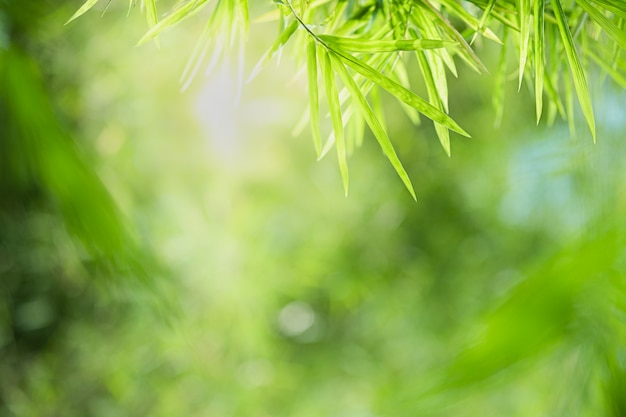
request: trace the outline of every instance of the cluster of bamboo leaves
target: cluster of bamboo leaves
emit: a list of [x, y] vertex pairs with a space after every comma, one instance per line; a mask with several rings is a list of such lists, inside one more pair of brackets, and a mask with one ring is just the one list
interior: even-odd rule
[[[534, 89], [537, 124], [545, 112], [548, 124], [552, 124], [558, 115], [568, 120], [572, 129], [577, 101], [595, 142], [596, 129], [588, 77], [599, 72], [606, 74], [620, 86], [626, 87], [626, 2], [617, 0], [274, 0], [266, 14], [254, 17], [253, 21], [273, 19], [279, 23], [279, 35], [253, 71], [252, 77], [288, 43], [294, 44], [295, 55], [301, 55], [308, 74], [309, 109], [301, 124], [309, 123], [318, 159], [335, 147], [346, 194], [348, 189], [348, 155], [362, 143], [366, 124], [414, 199], [415, 193], [408, 175], [398, 157], [389, 136], [379, 95], [381, 88], [397, 98], [410, 119], [417, 124], [421, 115], [431, 120], [442, 147], [450, 155], [450, 130], [464, 136], [470, 136], [450, 115], [448, 87], [449, 74], [457, 78], [459, 62], [479, 73], [490, 73], [477, 54], [477, 37], [501, 44], [501, 58], [495, 72], [495, 89], [493, 95], [496, 122], [501, 121], [504, 104], [504, 85], [509, 72], [507, 55], [516, 54], [519, 89], [525, 84]], [[154, 39], [164, 30], [199, 12], [207, 12], [208, 20], [183, 74], [182, 83], [186, 86], [202, 66], [210, 68], [225, 53], [237, 52], [241, 61], [250, 20], [248, 0], [182, 0], [174, 3], [160, 19], [155, 0], [141, 0], [141, 7], [145, 12], [150, 27], [139, 43]], [[420, 97], [410, 83], [415, 81], [409, 72], [412, 58], [416, 63], [427, 92], [427, 98]], [[99, 0], [87, 0], [69, 20], [75, 19], [93, 7]], [[321, 121], [328, 115], [331, 121], [331, 131], [323, 136]], [[320, 98], [325, 98], [326, 106], [322, 111]], [[129, 0], [129, 6], [133, 7], [137, 0]], [[244, 72], [240, 64], [239, 76]]]

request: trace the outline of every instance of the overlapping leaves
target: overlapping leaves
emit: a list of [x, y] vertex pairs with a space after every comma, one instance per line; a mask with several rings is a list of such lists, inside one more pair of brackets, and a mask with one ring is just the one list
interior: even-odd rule
[[[490, 73], [476, 52], [482, 38], [502, 45], [502, 58], [495, 71], [494, 101], [497, 122], [502, 118], [508, 55], [512, 47], [517, 51], [519, 88], [526, 82], [534, 86], [537, 124], [545, 113], [549, 124], [559, 115], [568, 119], [573, 130], [576, 111], [575, 98], [595, 142], [595, 121], [588, 78], [591, 65], [599, 68], [619, 85], [626, 85], [626, 62], [622, 54], [626, 46], [626, 3], [616, 0], [392, 0], [349, 1], [327, 0], [274, 0], [274, 8], [263, 16], [263, 20], [276, 19], [280, 25], [279, 36], [254, 69], [251, 78], [288, 43], [295, 45], [296, 54], [303, 53], [308, 75], [309, 109], [304, 120], [309, 120], [316, 153], [320, 158], [335, 146], [346, 192], [348, 185], [348, 161], [350, 152], [363, 141], [364, 125], [368, 125], [385, 154], [413, 197], [415, 196], [409, 177], [396, 154], [386, 129], [385, 117], [378, 90], [385, 90], [397, 99], [411, 120], [418, 123], [420, 114], [432, 120], [439, 140], [448, 156], [451, 151], [449, 130], [469, 136], [449, 115], [447, 72], [457, 77], [457, 64], [460, 60], [479, 73]], [[143, 0], [141, 4], [151, 27], [139, 43], [155, 38], [165, 29], [204, 9], [210, 15], [183, 77], [186, 86], [202, 65], [210, 66], [223, 54], [235, 49], [241, 59], [249, 20], [248, 0], [180, 0], [159, 20], [154, 0]], [[97, 4], [99, 0], [87, 0], [67, 22], [84, 14]], [[422, 75], [417, 81], [406, 68], [411, 56]], [[427, 100], [417, 95], [410, 84], [422, 82], [428, 96]], [[320, 123], [328, 114], [332, 127], [331, 132], [324, 132]], [[210, 49], [213, 56], [206, 65], [206, 54]], [[129, 0], [131, 7], [137, 0]]]

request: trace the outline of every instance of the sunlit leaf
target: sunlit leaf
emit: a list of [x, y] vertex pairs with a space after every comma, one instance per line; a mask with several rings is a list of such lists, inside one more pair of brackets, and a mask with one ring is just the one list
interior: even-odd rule
[[[441, 110], [443, 110], [443, 106], [441, 102], [433, 76], [432, 71], [424, 53], [421, 51], [416, 51], [419, 65], [426, 85], [430, 103]], [[440, 142], [446, 153], [449, 157], [451, 154], [449, 132], [447, 128], [436, 122], [435, 123], [435, 129]]]
[[534, 16], [534, 57], [535, 79], [535, 86], [536, 120], [538, 124], [541, 117], [543, 107], [544, 61], [544, 0], [534, 0], [533, 14]]
[[520, 48], [519, 71], [519, 76], [518, 91], [521, 87], [522, 81], [527, 59], [530, 34], [530, 0], [518, 0], [519, 4], [518, 8], [519, 12], [519, 19], [520, 31], [519, 36]]
[[68, 20], [65, 24], [67, 25], [68, 24], [77, 18], [81, 16], [92, 8], [99, 0], [87, 0]]
[[594, 141], [596, 140], [596, 135], [595, 122], [591, 100], [584, 71], [581, 65], [571, 33], [560, 0], [551, 0], [563, 44], [564, 49], [568, 60], [573, 81], [581, 108], [590, 130]]
[[[146, 8], [146, 16], [148, 23], [149, 27], [153, 27], [158, 23], [157, 10], [155, 0], [143, 0]], [[159, 45], [158, 38], [155, 37], [155, 42], [158, 47]]]
[[319, 122], [319, 97], [318, 86], [317, 63], [316, 41], [309, 36], [307, 44], [307, 62], [308, 82], [310, 117], [309, 117], [312, 135], [317, 157], [319, 158], [321, 154], [321, 138]]
[[148, 32], [139, 40], [137, 44], [140, 45], [160, 34], [164, 30], [171, 27], [178, 22], [196, 13], [204, 7], [208, 0], [196, 0], [184, 3], [183, 3], [154, 26], [148, 30]]
[[328, 103], [335, 139], [335, 143], [340, 170], [346, 195], [348, 192], [348, 185], [349, 181], [345, 142], [342, 117], [338, 94], [335, 81], [335, 75], [329, 51], [324, 51], [323, 55], [321, 68], [323, 73], [326, 90], [326, 96]]
[[505, 88], [504, 86], [507, 69], [508, 31], [510, 30], [504, 26], [502, 40], [503, 44], [500, 52], [500, 56], [496, 74], [495, 73], [494, 90], [492, 97], [492, 105], [495, 112], [494, 121], [494, 126], [499, 127], [500, 128], [504, 112]]

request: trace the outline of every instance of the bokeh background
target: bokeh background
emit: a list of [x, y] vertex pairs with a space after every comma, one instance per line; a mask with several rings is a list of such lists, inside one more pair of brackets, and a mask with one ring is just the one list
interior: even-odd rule
[[[338, 168], [332, 154], [318, 163], [308, 131], [296, 129], [307, 102], [306, 81], [289, 47], [252, 82], [241, 85], [236, 77], [236, 55], [219, 62], [207, 76], [201, 72], [184, 92], [178, 80], [207, 16], [198, 15], [160, 36], [160, 49], [152, 43], [134, 47], [146, 29], [145, 17], [124, 2], [103, 3], [69, 25], [64, 24], [81, 2], [3, 0], [0, 11], [0, 416], [421, 416], [626, 416], [626, 248], [625, 244], [626, 172], [623, 168], [626, 94], [605, 78], [593, 73], [599, 143], [594, 145], [583, 123], [572, 133], [565, 122], [535, 126], [532, 94], [526, 89], [516, 92], [516, 74], [510, 75], [501, 127], [494, 128], [493, 77], [463, 71], [451, 85], [451, 113], [474, 138], [453, 138], [451, 159], [444, 154], [430, 125], [412, 126], [392, 99], [385, 108], [390, 135], [415, 186], [419, 201], [414, 203], [370, 134], [350, 158], [350, 196], [344, 197]], [[245, 63], [247, 74], [276, 36], [276, 23], [253, 23]], [[499, 50], [486, 43], [482, 51], [487, 66], [495, 72]]]

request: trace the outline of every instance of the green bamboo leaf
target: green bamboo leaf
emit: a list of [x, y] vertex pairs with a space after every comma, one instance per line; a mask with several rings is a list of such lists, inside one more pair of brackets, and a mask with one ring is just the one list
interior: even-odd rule
[[533, 13], [534, 15], [534, 53], [535, 75], [535, 91], [536, 113], [536, 120], [538, 125], [542, 114], [543, 104], [544, 63], [544, 0], [535, 0]]
[[200, 10], [206, 4], [208, 0], [197, 0], [188, 2], [182, 4], [154, 26], [148, 30], [148, 32], [138, 41], [137, 45], [140, 45], [157, 36], [164, 30], [175, 24], [181, 20], [194, 14]]
[[[146, 16], [149, 27], [150, 28], [154, 27], [158, 22], [158, 18], [155, 0], [144, 0], [144, 4], [146, 8]], [[157, 37], [155, 37], [155, 43], [159, 48], [160, 44]]]
[[563, 44], [569, 64], [572, 77], [580, 105], [592, 135], [595, 144], [596, 138], [595, 121], [590, 96], [588, 89], [584, 71], [581, 65], [565, 15], [560, 0], [551, 0]]
[[[437, 51], [424, 51], [424, 55], [427, 59], [427, 63], [435, 85], [436, 86], [435, 91], [438, 96], [443, 107], [441, 108], [446, 114], [449, 110], [448, 103], [448, 88], [446, 74], [443, 60], [440, 55], [435, 52]], [[415, 37], [417, 36], [414, 29], [410, 29], [411, 35]]]
[[[418, 62], [426, 85], [430, 103], [442, 110], [443, 108], [440, 98], [437, 91], [437, 87], [435, 83], [431, 69], [423, 51], [416, 51]], [[435, 129], [440, 142], [448, 156], [451, 155], [449, 131], [447, 128], [436, 122], [435, 123]]]
[[509, 28], [505, 26], [503, 29], [503, 35], [502, 39], [503, 43], [500, 54], [498, 69], [495, 75], [494, 88], [494, 92], [492, 98], [492, 103], [495, 113], [494, 122], [494, 126], [500, 127], [504, 113], [505, 90], [504, 86], [507, 69], [507, 59], [506, 59], [508, 48], [508, 38]]
[[355, 141], [355, 145], [357, 148], [362, 146], [364, 135], [364, 128], [365, 120], [360, 112], [356, 112], [353, 118], [353, 123], [355, 131], [354, 133]]
[[331, 50], [338, 55], [344, 62], [354, 70], [386, 90], [399, 99], [408, 104], [429, 118], [458, 133], [467, 137], [471, 136], [457, 124], [452, 118], [423, 99], [358, 59], [347, 53], [339, 49]]
[[346, 157], [346, 151], [342, 117], [339, 99], [335, 81], [335, 76], [331, 59], [330, 52], [324, 50], [321, 68], [323, 73], [326, 90], [326, 94], [332, 123], [339, 165], [346, 196], [348, 193], [348, 169]]
[[351, 94], [355, 103], [358, 107], [360, 113], [372, 131], [382, 149], [413, 198], [416, 201], [416, 196], [411, 182], [409, 177], [401, 163], [386, 132], [376, 117], [373, 110], [349, 73], [345, 67], [340, 56], [332, 52], [329, 52], [330, 59], [334, 62], [337, 73], [344, 84]]
[[530, 35], [530, 0], [519, 0], [519, 4], [518, 8], [519, 12], [519, 18], [520, 32], [519, 36], [520, 42], [520, 53], [519, 76], [518, 91], [520, 90], [526, 64], [528, 52], [528, 47]]
[[594, 0], [594, 3], [600, 5], [608, 11], [612, 13], [621, 18], [626, 19], [626, 3], [623, 2], [623, 0]]
[[68, 20], [65, 24], [66, 25], [68, 24], [77, 18], [81, 16], [92, 8], [99, 0], [87, 0]]
[[341, 37], [329, 35], [318, 35], [318, 37], [328, 45], [347, 51], [366, 53], [392, 52], [444, 48], [448, 46], [456, 45], [456, 42], [428, 39], [396, 40], [376, 40], [353, 38]]
[[[562, 72], [561, 64], [562, 58], [561, 50], [558, 45], [554, 41], [546, 54], [549, 54], [549, 60], [545, 61], [550, 65], [546, 69], [544, 80], [545, 86], [545, 90], [549, 99], [549, 111], [553, 111], [549, 115], [548, 126], [553, 125], [557, 113], [564, 121], [567, 118], [564, 105], [560, 95], [559, 88]], [[550, 31], [546, 38], [556, 38], [558, 30], [554, 25], [545, 26], [544, 30]]]
[[626, 32], [625, 32], [612, 22], [597, 9], [587, 0], [576, 0], [576, 3], [581, 6], [594, 21], [606, 32], [608, 36], [616, 42], [621, 48], [626, 50]]
[[312, 135], [317, 157], [319, 158], [321, 154], [321, 138], [319, 122], [319, 100], [317, 66], [316, 42], [312, 37], [308, 37], [307, 50], [307, 64], [308, 80], [309, 102], [309, 121], [311, 128]]

